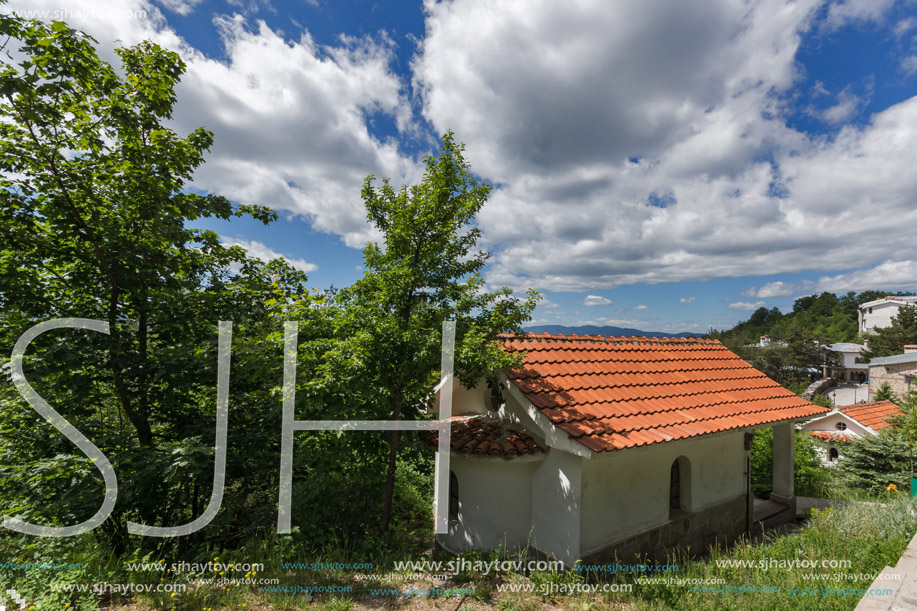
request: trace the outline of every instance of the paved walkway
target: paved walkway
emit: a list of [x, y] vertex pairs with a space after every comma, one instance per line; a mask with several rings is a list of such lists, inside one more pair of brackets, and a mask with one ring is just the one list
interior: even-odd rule
[[845, 406], [868, 401], [868, 384], [841, 384], [826, 391], [825, 396], [831, 400], [833, 406]]

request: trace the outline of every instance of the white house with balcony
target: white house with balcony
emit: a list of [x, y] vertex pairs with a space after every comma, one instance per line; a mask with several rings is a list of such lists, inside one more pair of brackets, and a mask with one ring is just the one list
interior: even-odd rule
[[872, 332], [876, 329], [889, 327], [893, 318], [897, 315], [900, 308], [906, 305], [917, 306], [917, 296], [887, 296], [883, 298], [859, 305], [858, 312], [858, 332]]
[[869, 371], [869, 365], [861, 355], [861, 352], [867, 349], [868, 345], [842, 342], [829, 345], [825, 348], [837, 355], [837, 361], [835, 365], [831, 366], [828, 375], [835, 376], [841, 381], [851, 383], [864, 383], [868, 377]]

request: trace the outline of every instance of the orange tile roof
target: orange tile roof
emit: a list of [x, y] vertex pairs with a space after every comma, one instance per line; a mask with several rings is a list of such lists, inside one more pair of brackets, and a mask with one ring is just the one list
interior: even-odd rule
[[717, 341], [691, 338], [608, 338], [593, 336], [531, 334], [526, 336], [502, 335], [506, 352], [526, 352], [523, 369], [506, 372], [508, 376], [530, 402], [556, 426], [593, 451], [600, 452], [639, 446], [823, 414], [829, 411], [800, 398], [752, 367]]
[[840, 432], [822, 431], [809, 431], [809, 435], [816, 438], [833, 442], [850, 443], [852, 435]]
[[876, 401], [874, 402], [844, 406], [839, 408], [844, 414], [862, 424], [871, 428], [876, 431], [883, 429], [891, 425], [884, 420], [889, 416], [899, 413], [899, 407], [890, 401]]
[[[488, 456], [511, 457], [547, 452], [527, 433], [515, 429], [512, 425], [483, 416], [452, 417], [450, 443], [452, 451], [461, 454]], [[438, 443], [438, 431], [423, 431], [422, 436], [427, 443], [434, 446]]]

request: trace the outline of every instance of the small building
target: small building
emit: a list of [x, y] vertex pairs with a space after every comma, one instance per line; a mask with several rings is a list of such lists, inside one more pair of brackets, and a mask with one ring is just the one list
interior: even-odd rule
[[863, 350], [867, 349], [867, 345], [851, 343], [837, 343], [826, 346], [826, 350], [837, 354], [837, 364], [829, 367], [825, 377], [834, 377], [841, 381], [851, 383], [864, 383], [868, 377], [869, 367], [865, 360], [860, 354]]
[[858, 330], [862, 333], [869, 333], [878, 328], [885, 328], [891, 326], [892, 319], [897, 315], [900, 308], [906, 305], [917, 306], [917, 296], [906, 297], [898, 296], [886, 296], [884, 298], [864, 303], [858, 307]]
[[795, 519], [794, 466], [794, 423], [828, 412], [784, 389], [715, 340], [662, 338], [614, 338], [541, 334], [503, 337], [505, 351], [525, 354], [522, 369], [499, 373], [499, 393], [482, 384], [469, 390], [457, 385], [452, 398], [455, 417], [451, 431], [449, 532], [436, 537], [439, 546], [455, 554], [471, 549], [525, 549], [571, 564], [578, 560], [593, 562], [640, 557], [664, 558], [665, 550], [678, 547], [697, 554], [714, 542], [729, 543], [749, 529], [755, 516], [750, 484], [749, 454], [753, 430], [769, 426], [774, 430], [773, 493], [768, 507], [777, 507], [783, 520]]
[[906, 397], [912, 389], [917, 390], [917, 346], [913, 345], [904, 346], [904, 354], [872, 358], [868, 365], [869, 371], [869, 398], [873, 397], [883, 383], [888, 383], [894, 394], [900, 397]]
[[818, 447], [823, 465], [835, 467], [837, 459], [844, 456], [844, 447], [854, 439], [871, 435], [878, 435], [879, 431], [891, 425], [886, 420], [899, 412], [898, 406], [888, 400], [838, 407], [824, 415], [802, 424], [800, 428], [818, 441]]

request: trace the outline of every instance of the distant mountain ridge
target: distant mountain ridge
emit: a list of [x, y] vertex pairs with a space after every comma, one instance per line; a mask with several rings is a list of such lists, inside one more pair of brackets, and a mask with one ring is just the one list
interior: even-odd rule
[[598, 335], [608, 337], [644, 337], [659, 338], [668, 337], [677, 338], [702, 337], [706, 334], [689, 332], [673, 333], [659, 332], [609, 326], [586, 325], [580, 326], [550, 325], [537, 325], [523, 328], [526, 332], [533, 333], [569, 334], [584, 335]]

